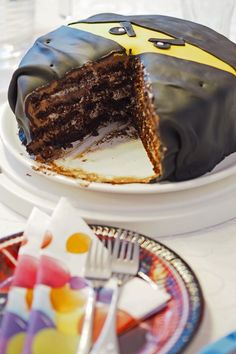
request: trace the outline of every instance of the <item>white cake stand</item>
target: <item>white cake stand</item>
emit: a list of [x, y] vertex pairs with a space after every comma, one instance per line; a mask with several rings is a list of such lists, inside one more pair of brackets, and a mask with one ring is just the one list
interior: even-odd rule
[[[236, 216], [236, 185], [235, 156], [231, 156], [230, 160], [204, 179], [199, 179], [190, 182], [175, 184], [163, 184], [158, 190], [158, 185], [150, 185], [118, 186], [95, 184], [86, 187], [78, 183], [65, 183], [57, 178], [48, 178], [32, 169], [30, 165], [25, 164], [6, 143], [4, 134], [2, 134], [2, 141], [0, 145], [0, 163], [1, 167], [0, 182], [0, 199], [8, 206], [27, 218], [33, 206], [37, 206], [50, 214], [61, 196], [67, 197], [80, 211], [81, 215], [87, 222], [127, 228], [150, 236], [154, 238], [195, 231], [207, 227], [222, 223]], [[6, 118], [6, 106], [1, 115], [1, 129], [3, 129], [2, 120]]]

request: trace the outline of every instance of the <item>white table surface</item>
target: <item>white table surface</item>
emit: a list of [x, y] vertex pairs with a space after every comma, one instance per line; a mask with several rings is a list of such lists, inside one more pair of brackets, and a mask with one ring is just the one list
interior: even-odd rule
[[[229, 222], [206, 229], [194, 233], [182, 235], [165, 237], [160, 240], [184, 258], [192, 268], [198, 277], [203, 290], [205, 301], [205, 311], [203, 320], [200, 328], [195, 338], [186, 351], [185, 354], [194, 354], [205, 345], [232, 331], [236, 330], [236, 283], [235, 279], [236, 269], [236, 218]], [[37, 4], [36, 25], [37, 33], [44, 33], [45, 30], [52, 29], [61, 22], [57, 15], [57, 8], [55, 0], [38, 0]], [[1, 203], [1, 195], [0, 197], [0, 237], [19, 231], [24, 229], [25, 219], [12, 211]], [[171, 4], [165, 1], [165, 7], [160, 7], [160, 12], [165, 14], [178, 15], [178, 9], [176, 1], [171, 0]], [[236, 38], [236, 28], [232, 28], [231, 38]], [[0, 99], [0, 103], [4, 101], [6, 96], [5, 93], [1, 92]], [[8, 79], [6, 76], [6, 88], [8, 85]], [[176, 7], [174, 13], [173, 9], [174, 3]]]

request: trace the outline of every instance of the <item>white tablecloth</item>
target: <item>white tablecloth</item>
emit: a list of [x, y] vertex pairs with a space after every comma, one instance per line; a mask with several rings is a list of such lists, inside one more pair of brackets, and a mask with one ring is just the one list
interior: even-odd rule
[[[236, 266], [236, 218], [224, 224], [216, 226], [210, 229], [180, 236], [173, 236], [162, 238], [161, 241], [171, 248], [184, 258], [192, 268], [198, 277], [202, 287], [206, 303], [203, 321], [195, 339], [188, 348], [186, 354], [194, 354], [204, 345], [215, 340], [231, 331], [236, 330], [236, 289], [235, 272]], [[57, 25], [61, 22], [57, 15], [57, 5], [55, 0], [41, 1], [37, 1], [37, 14], [36, 18], [37, 24], [37, 32], [45, 33], [45, 28], [50, 29]], [[0, 202], [0, 237], [16, 232], [23, 229], [25, 224], [25, 219], [12, 211]], [[165, 2], [165, 6], [160, 7], [161, 13], [168, 13], [171, 15], [177, 15], [179, 10], [175, 1], [171, 0], [171, 2]], [[233, 28], [231, 37], [236, 38], [236, 28]], [[0, 102], [4, 100], [6, 96], [2, 93], [0, 96]], [[6, 77], [6, 88], [8, 84]]]

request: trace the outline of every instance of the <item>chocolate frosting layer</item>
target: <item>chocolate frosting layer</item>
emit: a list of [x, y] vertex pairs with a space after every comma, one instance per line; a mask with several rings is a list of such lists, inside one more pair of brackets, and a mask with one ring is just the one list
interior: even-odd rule
[[[160, 136], [162, 143], [166, 148], [162, 163], [164, 172], [160, 179], [183, 180], [197, 177], [209, 171], [226, 156], [236, 150], [236, 77], [229, 73], [210, 66], [155, 53], [142, 53], [139, 57], [146, 69], [148, 79], [151, 83], [155, 106], [160, 119]], [[31, 141], [29, 121], [25, 114], [24, 107], [25, 99], [33, 90], [54, 80], [61, 78], [67, 71], [80, 66], [89, 61], [95, 61], [113, 53], [125, 53], [125, 49], [117, 43], [114, 35], [114, 41], [84, 31], [64, 26], [38, 39], [23, 59], [18, 70], [14, 74], [9, 89], [9, 102], [17, 118], [20, 129], [24, 131], [26, 145]], [[179, 38], [212, 54], [236, 69], [236, 45], [221, 35], [206, 27], [178, 19], [162, 16], [133, 16], [127, 17], [114, 14], [100, 14], [81, 22], [89, 23], [126, 21]]]

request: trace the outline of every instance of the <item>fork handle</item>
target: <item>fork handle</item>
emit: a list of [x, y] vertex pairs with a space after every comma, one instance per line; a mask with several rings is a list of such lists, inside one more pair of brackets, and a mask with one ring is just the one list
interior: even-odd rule
[[92, 344], [93, 327], [94, 319], [94, 314], [96, 299], [96, 292], [94, 288], [90, 287], [89, 288], [89, 293], [87, 303], [85, 310], [85, 314], [83, 324], [80, 342], [79, 343], [79, 347], [77, 351], [77, 354], [89, 354]]
[[120, 289], [121, 289], [118, 285], [117, 279], [115, 279], [111, 286], [113, 290], [112, 299], [108, 312], [108, 314], [99, 337], [94, 346], [90, 354], [118, 354], [120, 353], [117, 335], [116, 330], [117, 309], [117, 305], [120, 293]]

